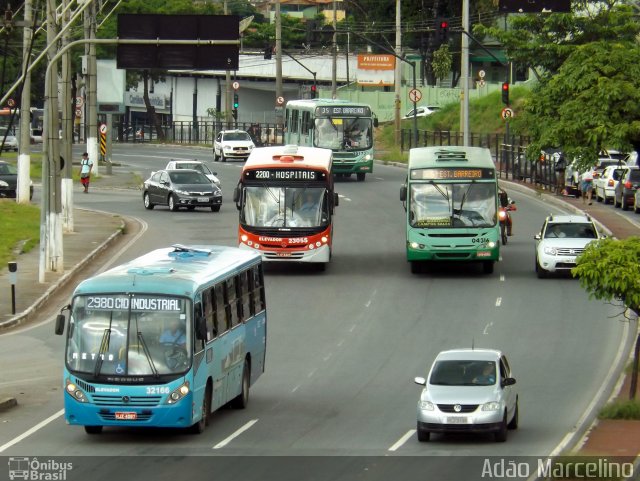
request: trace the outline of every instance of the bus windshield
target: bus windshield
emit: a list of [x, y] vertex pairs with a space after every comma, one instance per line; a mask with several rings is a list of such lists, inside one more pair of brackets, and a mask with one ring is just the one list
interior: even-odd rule
[[98, 375], [136, 376], [145, 375], [155, 376], [185, 372], [191, 366], [191, 330], [190, 301], [184, 298], [155, 295], [96, 294], [75, 296], [71, 313], [66, 353], [66, 361], [69, 369], [76, 372]]
[[241, 215], [241, 221], [248, 226], [257, 227], [315, 227], [328, 225], [329, 219], [326, 197], [326, 189], [322, 187], [286, 187], [264, 186], [247, 186], [245, 199]]
[[475, 182], [465, 183], [444, 183], [431, 182], [427, 183], [411, 183], [410, 200], [410, 215], [409, 219], [411, 227], [490, 227], [496, 225], [496, 184]]
[[371, 133], [372, 125], [372, 120], [369, 118], [352, 118], [327, 117], [325, 118], [316, 118], [314, 129], [314, 147], [329, 148], [335, 150], [366, 150], [372, 148], [372, 137]]

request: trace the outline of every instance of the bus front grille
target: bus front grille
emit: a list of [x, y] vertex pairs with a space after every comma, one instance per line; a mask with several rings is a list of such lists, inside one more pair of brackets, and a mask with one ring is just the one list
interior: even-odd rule
[[77, 378], [75, 380], [76, 385], [86, 392], [87, 393], [94, 393], [95, 391], [95, 387]]
[[125, 396], [93, 395], [92, 398], [96, 405], [122, 406], [137, 407], [142, 407], [155, 406], [159, 404], [161, 400], [161, 396]]
[[453, 252], [443, 252], [441, 253], [436, 253], [434, 254], [435, 258], [440, 259], [457, 259], [462, 260], [471, 258], [471, 254], [464, 252], [459, 253]]
[[266, 251], [268, 252], [263, 252], [263, 256], [267, 259], [289, 259], [294, 260], [301, 259], [305, 256], [303, 252], [292, 252], [280, 253], [270, 252]]

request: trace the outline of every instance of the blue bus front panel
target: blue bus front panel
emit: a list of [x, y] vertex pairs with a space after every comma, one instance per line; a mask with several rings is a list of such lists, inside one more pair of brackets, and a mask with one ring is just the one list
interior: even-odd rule
[[407, 232], [407, 261], [499, 261], [499, 230], [495, 228], [489, 228], [465, 232], [453, 232], [449, 229], [431, 229], [409, 228]]

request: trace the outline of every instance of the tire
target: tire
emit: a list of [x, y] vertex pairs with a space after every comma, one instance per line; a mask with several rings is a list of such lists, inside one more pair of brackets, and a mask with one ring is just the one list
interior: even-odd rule
[[247, 406], [249, 401], [250, 379], [250, 367], [249, 362], [245, 360], [243, 371], [242, 384], [242, 389], [240, 394], [234, 398], [231, 402], [231, 406], [235, 409], [245, 409]]
[[500, 225], [501, 235], [501, 237], [503, 245], [506, 245], [508, 241], [508, 239], [506, 225], [503, 221]]
[[220, 158], [221, 162], [226, 162], [226, 156], [225, 158], [224, 153], [221, 153]]
[[357, 173], [357, 181], [361, 182], [365, 181], [366, 175], [366, 173]]
[[317, 272], [324, 272], [326, 269], [327, 263], [321, 262], [319, 263], [314, 263], [314, 267]]
[[623, 211], [627, 211], [629, 209], [629, 205], [628, 205], [624, 196], [623, 196], [620, 203], [620, 206]]
[[213, 152], [214, 162], [218, 162], [219, 161], [219, 157], [216, 153], [214, 148]]
[[88, 434], [92, 435], [96, 435], [101, 433], [103, 429], [103, 426], [99, 426], [87, 425], [88, 426], [84, 426], [85, 432]]
[[507, 439], [508, 428], [507, 423], [507, 415], [506, 411], [505, 411], [501, 425], [499, 430], [494, 433], [494, 438], [496, 442], [505, 442]]
[[221, 208], [221, 205], [212, 205], [211, 208], [212, 211], [215, 212], [219, 212]]
[[179, 208], [177, 204], [175, 202], [175, 198], [173, 194], [170, 194], [168, 200], [168, 206], [171, 211], [177, 211]]
[[154, 208], [154, 204], [150, 201], [150, 197], [148, 193], [146, 192], [145, 192], [143, 197], [143, 201], [145, 209], [150, 210], [151, 210]]
[[596, 201], [598, 202], [602, 202], [603, 200], [603, 198], [599, 196], [599, 191], [597, 188], [595, 192]]
[[419, 442], [428, 442], [430, 439], [430, 432], [422, 429], [418, 426], [417, 429], [417, 437]]
[[412, 261], [410, 262], [411, 268], [411, 273], [414, 274], [419, 274], [423, 272], [423, 268], [424, 266], [422, 262], [418, 261]]
[[205, 430], [208, 423], [210, 407], [210, 402], [211, 390], [208, 386], [205, 392], [202, 407], [202, 414], [201, 419], [194, 424], [189, 429], [192, 434], [202, 434]]
[[636, 213], [640, 213], [640, 205], [635, 199], [634, 201], [634, 212]]
[[541, 267], [537, 258], [536, 257], [535, 270], [536, 273], [538, 278], [545, 278], [547, 275], [547, 271], [543, 268]]
[[519, 418], [519, 406], [518, 399], [516, 399], [515, 411], [512, 419], [511, 420], [508, 424], [508, 429], [515, 430], [518, 428]]
[[495, 262], [493, 261], [483, 261], [482, 265], [483, 267], [483, 273], [486, 274], [492, 274], [494, 271], [494, 266]]

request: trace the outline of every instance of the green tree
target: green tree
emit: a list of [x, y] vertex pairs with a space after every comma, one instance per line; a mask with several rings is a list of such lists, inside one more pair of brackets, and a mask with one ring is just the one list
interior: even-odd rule
[[[640, 237], [630, 237], [623, 240], [606, 238], [587, 246], [583, 254], [578, 258], [577, 265], [572, 271], [573, 275], [579, 277], [581, 286], [585, 288], [591, 298], [610, 301], [615, 300], [621, 301], [625, 307], [634, 312], [636, 316], [640, 315]], [[630, 391], [630, 398], [634, 400], [637, 389], [640, 355], [640, 333], [636, 339]]]
[[637, 114], [640, 109], [640, 47], [634, 42], [620, 42], [602, 41], [587, 44], [576, 48], [559, 69], [556, 75], [536, 87], [525, 104], [524, 121], [532, 138], [528, 155], [533, 156], [543, 148], [560, 145], [567, 157], [578, 159], [580, 169], [586, 169], [597, 161], [598, 153], [605, 148], [612, 148], [624, 151], [640, 148], [640, 119]]

